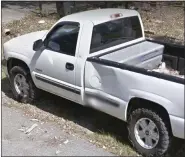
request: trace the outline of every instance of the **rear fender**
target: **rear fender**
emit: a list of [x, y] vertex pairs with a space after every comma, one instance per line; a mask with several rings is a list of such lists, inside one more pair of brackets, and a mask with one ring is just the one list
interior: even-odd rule
[[143, 99], [159, 104], [167, 110], [168, 114], [171, 113], [174, 108], [174, 104], [172, 102], [165, 98], [155, 94], [147, 92], [134, 89], [133, 88], [130, 92], [130, 96], [129, 101], [126, 108], [125, 113], [125, 119], [127, 122], [127, 115], [128, 109], [128, 105], [131, 100], [131, 99], [135, 98], [139, 98]]

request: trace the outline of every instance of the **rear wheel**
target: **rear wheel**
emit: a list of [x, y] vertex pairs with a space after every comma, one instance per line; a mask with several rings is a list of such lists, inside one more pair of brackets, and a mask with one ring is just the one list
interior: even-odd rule
[[132, 112], [129, 118], [128, 123], [129, 138], [133, 146], [138, 152], [144, 156], [150, 156], [148, 157], [155, 156], [161, 156], [165, 154], [168, 151], [170, 143], [170, 133], [164, 122], [160, 116], [154, 112], [150, 110], [142, 108], [143, 109], [137, 109]]
[[13, 94], [16, 100], [17, 100], [21, 102], [26, 103], [30, 102], [38, 98], [40, 92], [39, 91], [34, 84], [31, 77], [29, 72], [22, 67], [18, 66], [14, 66], [10, 71], [9, 74], [10, 78], [10, 82], [12, 89]]

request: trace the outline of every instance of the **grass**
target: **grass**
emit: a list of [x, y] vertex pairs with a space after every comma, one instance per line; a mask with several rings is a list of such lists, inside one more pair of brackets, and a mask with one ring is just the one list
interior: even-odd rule
[[90, 135], [91, 140], [90, 142], [95, 144], [99, 146], [100, 147], [104, 148], [105, 150], [109, 150], [109, 152], [110, 152], [117, 155], [123, 156], [124, 155], [131, 156], [135, 156], [139, 155], [127, 144], [123, 144], [125, 143], [119, 141], [118, 139], [117, 141], [117, 137], [109, 133], [103, 132], [98, 132], [100, 133], [96, 133], [92, 135]]
[[[12, 99], [12, 94], [5, 75], [2, 69], [2, 92], [6, 94], [6, 99], [2, 100], [2, 104], [8, 104], [9, 107], [13, 107], [17, 108], [22, 109], [24, 113], [30, 117], [37, 118], [43, 121], [51, 121], [56, 123], [60, 126], [62, 130], [70, 134], [73, 134], [78, 137], [87, 139], [91, 142], [104, 149], [111, 152], [116, 155], [127, 156], [136, 156], [137, 154], [131, 147], [128, 141], [128, 135], [125, 123], [119, 120], [101, 112], [92, 109], [86, 108], [74, 103], [50, 94], [45, 93], [45, 95], [41, 99], [37, 101], [32, 104], [22, 104], [17, 102]], [[58, 16], [54, 14], [42, 17], [32, 14], [22, 19], [12, 22], [2, 26], [2, 30], [6, 28], [11, 29], [11, 35], [7, 36], [2, 32], [2, 43], [14, 37], [31, 32], [48, 29], [58, 20]], [[178, 37], [178, 40], [182, 40], [179, 34], [183, 31], [181, 24], [177, 24], [169, 36], [170, 30], [168, 33], [164, 33], [170, 28], [162, 28], [163, 32], [155, 30], [158, 34], [155, 35]], [[145, 21], [144, 25], [147, 28], [155, 27], [151, 25], [151, 21], [143, 20]], [[184, 154], [184, 146], [179, 152], [179, 157]], [[40, 24], [37, 22], [41, 20], [45, 20], [45, 24]], [[92, 133], [88, 133], [88, 129], [92, 131]], [[142, 16], [146, 16], [143, 11]], [[179, 28], [176, 31], [175, 28]], [[161, 25], [156, 27], [161, 27]]]

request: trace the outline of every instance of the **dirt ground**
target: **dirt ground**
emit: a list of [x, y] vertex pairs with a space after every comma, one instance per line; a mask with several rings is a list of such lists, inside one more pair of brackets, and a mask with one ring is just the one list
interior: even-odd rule
[[[184, 16], [185, 12], [183, 7], [176, 7], [170, 6], [162, 5], [159, 7], [149, 7], [148, 9], [144, 9], [141, 6], [138, 10], [141, 16], [143, 22], [146, 35], [146, 37], [151, 37], [160, 40], [167, 41], [179, 44], [183, 44], [184, 46]], [[56, 15], [55, 4], [51, 3], [53, 4], [44, 4], [43, 7], [43, 11], [44, 15], [43, 19], [45, 19], [48, 21], [43, 25], [34, 22], [39, 21], [39, 17], [35, 17], [32, 13], [33, 18], [28, 17], [23, 19], [25, 22], [14, 22], [5, 26], [3, 23], [3, 28], [11, 28], [12, 32], [15, 36], [18, 35], [26, 33], [43, 29], [47, 29], [59, 19], [60, 18]], [[27, 13], [29, 11], [36, 12], [35, 9], [37, 5], [33, 4], [35, 5], [28, 9], [30, 10], [26, 10]], [[21, 9], [21, 11], [19, 14], [23, 12], [25, 12], [24, 7], [23, 5]], [[6, 10], [8, 5], [4, 5]], [[8, 18], [7, 18], [3, 20], [5, 21], [10, 19]], [[3, 19], [3, 15], [2, 13], [2, 17]], [[15, 5], [14, 8], [16, 8]]]
[[146, 32], [146, 36], [152, 37], [158, 40], [161, 40], [184, 45], [184, 15], [185, 13], [183, 8], [182, 7], [162, 6], [160, 8], [156, 8], [154, 7], [149, 10], [151, 11], [144, 11], [142, 10], [140, 11], [141, 17], [143, 21], [144, 27]]

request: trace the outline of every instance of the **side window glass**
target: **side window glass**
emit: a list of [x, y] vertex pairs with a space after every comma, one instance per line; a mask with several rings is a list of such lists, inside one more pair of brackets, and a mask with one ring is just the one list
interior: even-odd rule
[[62, 53], [73, 56], [75, 56], [75, 54], [77, 42], [79, 30], [79, 24], [73, 23], [75, 24], [71, 23], [73, 24], [69, 24], [59, 25], [53, 29], [49, 35], [44, 42], [45, 45], [47, 49], [51, 49], [50, 50]]

